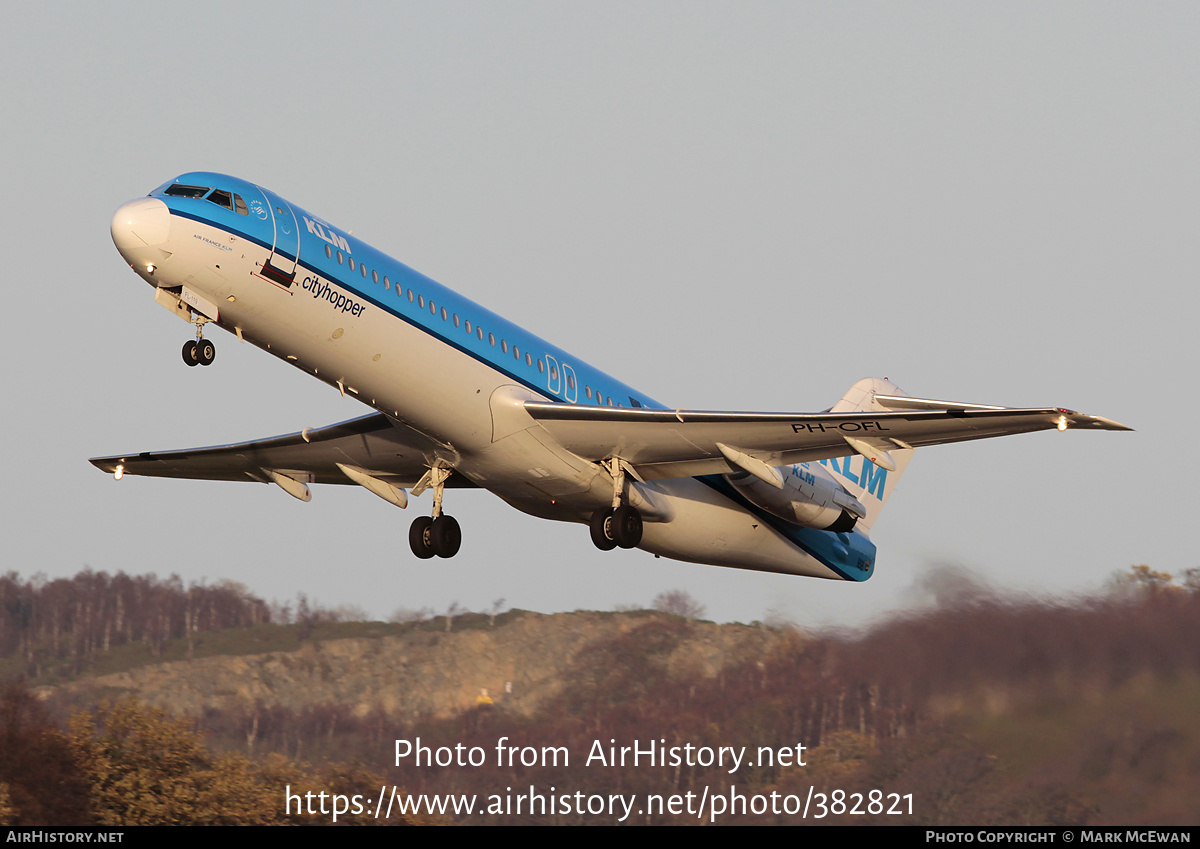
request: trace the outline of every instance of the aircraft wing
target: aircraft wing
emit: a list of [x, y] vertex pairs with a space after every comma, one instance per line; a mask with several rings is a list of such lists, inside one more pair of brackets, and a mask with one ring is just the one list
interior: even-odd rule
[[1059, 408], [1007, 408], [891, 396], [876, 395], [875, 403], [885, 409], [808, 414], [727, 412], [600, 407], [526, 401], [525, 410], [568, 450], [593, 462], [616, 456], [628, 462], [646, 480], [729, 472], [730, 466], [722, 447], [774, 466], [847, 456], [857, 452], [867, 454], [1050, 429], [1082, 428], [1108, 430], [1131, 430], [1115, 421]]
[[[91, 463], [102, 470], [115, 474], [120, 465], [123, 474], [209, 480], [280, 482], [271, 473], [305, 483], [356, 484], [338, 465], [346, 466], [397, 487], [413, 487], [427, 470], [425, 455], [441, 446], [416, 431], [397, 423], [379, 412], [337, 424], [259, 440], [220, 446], [159, 452], [148, 452], [90, 459]], [[463, 487], [474, 485], [460, 475], [452, 475], [445, 485]]]

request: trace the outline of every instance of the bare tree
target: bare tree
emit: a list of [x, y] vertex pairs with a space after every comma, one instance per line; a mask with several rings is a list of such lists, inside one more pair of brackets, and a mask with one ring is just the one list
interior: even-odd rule
[[706, 612], [706, 607], [693, 598], [689, 593], [681, 588], [661, 593], [655, 597], [652, 606], [656, 610], [690, 619], [700, 618]]
[[421, 623], [426, 621], [433, 617], [434, 611], [428, 607], [423, 607], [419, 609], [413, 609], [401, 607], [396, 609], [390, 616], [388, 620], [389, 622], [398, 624]]
[[489, 610], [489, 626], [494, 627], [496, 617], [506, 608], [506, 599], [500, 598], [494, 601], [492, 606]]

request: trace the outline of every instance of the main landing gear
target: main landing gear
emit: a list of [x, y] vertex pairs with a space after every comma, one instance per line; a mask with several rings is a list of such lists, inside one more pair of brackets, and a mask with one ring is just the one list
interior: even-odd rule
[[600, 550], [607, 551], [619, 547], [629, 549], [637, 547], [642, 537], [643, 521], [638, 509], [628, 505], [621, 505], [616, 510], [602, 509], [595, 512], [589, 523], [592, 541]]
[[206, 366], [210, 365], [215, 359], [215, 344], [210, 340], [204, 339], [202, 335], [202, 326], [209, 320], [201, 316], [195, 321], [197, 337], [194, 341], [190, 340], [183, 346], [182, 355], [184, 362], [189, 366], [201, 365]]
[[630, 505], [622, 503], [624, 484], [624, 469], [619, 459], [613, 457], [610, 470], [614, 481], [614, 494], [611, 508], [598, 510], [592, 515], [589, 525], [591, 538], [596, 547], [604, 552], [618, 547], [629, 549], [637, 547], [641, 542], [643, 531], [643, 520], [638, 510]]
[[449, 558], [458, 553], [462, 539], [459, 523], [452, 516], [442, 515], [437, 517], [423, 516], [417, 517], [410, 527], [409, 538], [411, 549], [418, 558], [427, 559], [435, 556]]
[[444, 485], [451, 473], [449, 469], [435, 467], [430, 469], [412, 490], [414, 496], [419, 495], [427, 488], [432, 486], [434, 490], [433, 516], [418, 516], [410, 526], [409, 539], [411, 549], [418, 558], [425, 559], [435, 557], [450, 558], [457, 554], [461, 546], [462, 536], [459, 524], [454, 518], [442, 513], [442, 504]]

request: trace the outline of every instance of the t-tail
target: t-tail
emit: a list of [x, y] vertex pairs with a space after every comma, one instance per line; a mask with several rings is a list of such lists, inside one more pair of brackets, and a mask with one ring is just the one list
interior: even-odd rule
[[[894, 491], [915, 450], [901, 441], [880, 437], [846, 438], [850, 452], [844, 457], [820, 461], [820, 465], [860, 503], [865, 512], [858, 520], [856, 528], [868, 533], [889, 497]], [[853, 412], [890, 411], [896, 409], [880, 402], [877, 397], [887, 398], [908, 397], [900, 388], [883, 378], [865, 378], [856, 382], [830, 411], [834, 413]]]

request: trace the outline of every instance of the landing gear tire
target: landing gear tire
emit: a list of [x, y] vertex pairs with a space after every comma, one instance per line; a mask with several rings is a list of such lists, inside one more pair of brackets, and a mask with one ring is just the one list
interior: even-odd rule
[[608, 551], [613, 549], [618, 545], [612, 535], [613, 521], [613, 514], [611, 510], [602, 509], [596, 511], [592, 516], [589, 524], [591, 539], [595, 546], [602, 551]]
[[197, 344], [195, 340], [190, 340], [184, 344], [182, 351], [182, 357], [184, 362], [189, 366], [195, 366], [199, 364], [197, 352]]
[[195, 357], [200, 365], [207, 366], [211, 364], [215, 358], [215, 345], [211, 340], [203, 339], [195, 341]]
[[419, 516], [413, 522], [410, 527], [409, 537], [410, 547], [414, 555], [421, 559], [428, 559], [433, 557], [435, 553], [432, 543], [432, 528], [434, 521], [430, 516]]
[[462, 536], [459, 524], [452, 516], [443, 515], [433, 520], [431, 531], [431, 546], [434, 553], [438, 556], [444, 558], [451, 558], [457, 554], [461, 546]]
[[613, 512], [611, 527], [611, 535], [617, 546], [627, 549], [635, 548], [641, 542], [643, 531], [643, 521], [637, 509], [628, 505], [622, 505]]

